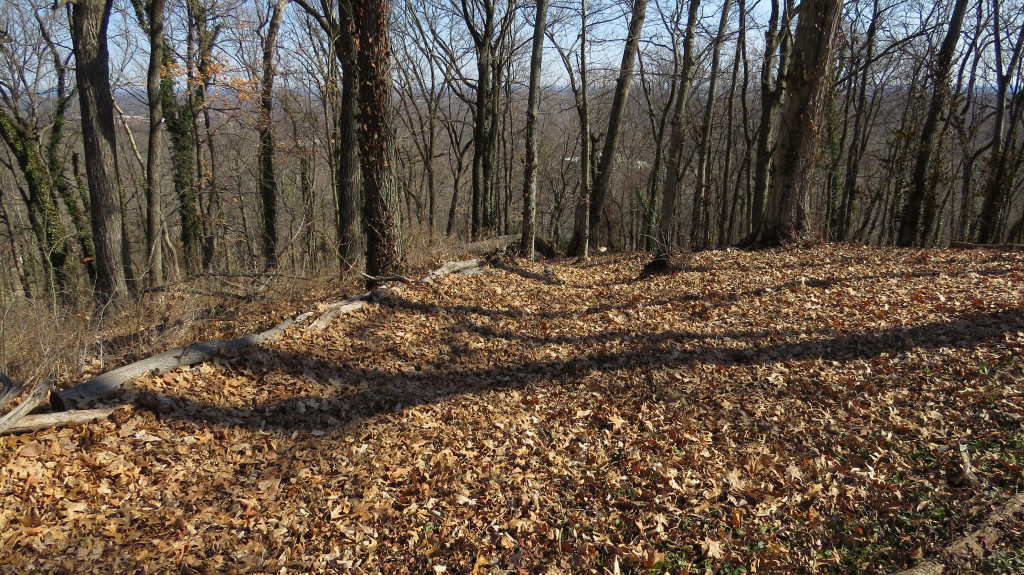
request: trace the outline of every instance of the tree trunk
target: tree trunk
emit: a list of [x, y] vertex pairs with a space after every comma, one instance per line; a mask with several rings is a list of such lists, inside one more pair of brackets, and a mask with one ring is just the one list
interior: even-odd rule
[[1008, 93], [1013, 75], [1019, 66], [1024, 48], [1024, 26], [1020, 30], [1012, 51], [1010, 61], [1006, 68], [1002, 69], [1002, 54], [1000, 26], [999, 1], [993, 0], [993, 10], [995, 57], [993, 62], [996, 67], [997, 88], [996, 93], [996, 105], [993, 121], [990, 156], [983, 203], [980, 216], [978, 240], [981, 244], [997, 240], [1009, 193], [1012, 188], [1012, 170], [1008, 169], [1011, 146], [1007, 146], [1004, 136]]
[[[399, 228], [397, 216], [397, 194], [394, 172], [394, 148], [395, 138], [392, 117], [391, 52], [388, 30], [390, 6], [386, 0], [353, 0], [352, 4], [358, 49], [357, 58], [359, 87], [358, 96], [359, 142], [365, 203], [364, 212], [364, 223], [367, 234], [366, 260], [368, 276], [378, 277], [393, 274], [400, 266]], [[370, 288], [377, 282], [369, 279]]]
[[259, 185], [260, 196], [263, 265], [265, 270], [271, 270], [277, 267], [278, 261], [277, 207], [278, 199], [278, 188], [275, 170], [275, 147], [273, 125], [273, 87], [276, 73], [274, 59], [279, 31], [288, 0], [271, 0], [273, 4], [266, 36], [263, 40], [262, 53], [262, 72], [258, 115], [259, 149]]
[[[931, 100], [919, 140], [914, 168], [910, 185], [910, 190], [900, 223], [897, 245], [907, 247], [918, 244], [918, 236], [921, 226], [922, 213], [928, 189], [928, 177], [934, 145], [934, 140], [940, 118], [950, 94], [949, 81], [953, 57], [960, 38], [960, 32], [969, 0], [956, 0], [945, 37], [940, 48], [933, 77]], [[923, 222], [926, 227], [930, 227], [931, 222]]]
[[523, 212], [520, 248], [520, 255], [532, 261], [534, 257], [534, 243], [536, 236], [536, 191], [538, 146], [537, 141], [537, 121], [540, 104], [540, 86], [544, 39], [548, 4], [548, 0], [537, 0], [536, 17], [532, 48], [526, 126], [526, 152], [524, 172]]
[[149, 138], [147, 146], [146, 183], [146, 244], [147, 264], [151, 286], [159, 285], [164, 279], [162, 244], [162, 202], [160, 180], [161, 152], [162, 148], [163, 112], [161, 86], [161, 74], [164, 61], [164, 14], [165, 0], [151, 0], [147, 3], [150, 52], [147, 74], [147, 97], [149, 112]]
[[842, 0], [806, 0], [802, 3], [793, 48], [793, 61], [787, 81], [789, 93], [783, 107], [780, 123], [782, 129], [773, 162], [774, 166], [769, 204], [761, 227], [750, 240], [744, 243], [757, 247], [776, 246], [803, 239], [808, 231], [807, 208], [813, 169], [816, 161], [815, 150], [822, 125], [828, 90], [827, 85], [838, 25], [841, 17]]
[[688, 104], [692, 83], [692, 71], [694, 64], [694, 35], [699, 14], [700, 0], [690, 0], [686, 28], [684, 32], [682, 57], [677, 79], [676, 98], [672, 115], [666, 175], [662, 195], [662, 201], [658, 224], [658, 236], [653, 259], [667, 267], [672, 249], [672, 230], [678, 193], [682, 160], [684, 139], [683, 117]]
[[[596, 240], [599, 236], [601, 220], [614, 168], [618, 137], [621, 127], [623, 114], [627, 103], [643, 25], [646, 16], [647, 0], [633, 0], [628, 31], [619, 70], [603, 148], [591, 196], [586, 224], [589, 238]], [[582, 240], [584, 220], [577, 211], [577, 220], [574, 229], [574, 235], [568, 250], [569, 255], [582, 255]]]
[[72, 5], [72, 30], [81, 115], [83, 144], [90, 195], [92, 229], [97, 255], [97, 276], [96, 295], [103, 300], [115, 299], [127, 295], [131, 264], [126, 258], [127, 242], [122, 229], [123, 221], [113, 114], [113, 100], [109, 82], [107, 32], [112, 0], [79, 0]]
[[[787, 0], [783, 12], [778, 0], [772, 0], [772, 6], [766, 38], [765, 54], [761, 74], [761, 114], [758, 127], [754, 168], [753, 188], [751, 196], [751, 231], [757, 231], [761, 227], [764, 215], [764, 207], [770, 184], [771, 161], [774, 154], [774, 141], [777, 128], [776, 117], [784, 96], [786, 88], [785, 79], [788, 73], [792, 42], [790, 38], [789, 23], [793, 13], [793, 0]], [[774, 61], [778, 56], [778, 68], [774, 80], [772, 77]]]
[[697, 171], [690, 236], [691, 248], [700, 249], [708, 247], [709, 222], [708, 213], [710, 200], [707, 188], [711, 151], [711, 137], [721, 58], [721, 50], [727, 31], [731, 0], [724, 0], [721, 10], [720, 20], [717, 34], [713, 42], [713, 49], [709, 83], [699, 143]]

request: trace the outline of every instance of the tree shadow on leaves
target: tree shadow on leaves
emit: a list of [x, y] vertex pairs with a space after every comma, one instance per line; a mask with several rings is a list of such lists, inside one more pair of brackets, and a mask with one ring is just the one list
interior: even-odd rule
[[[726, 367], [822, 360], [844, 362], [897, 355], [917, 349], [966, 348], [1002, 341], [1008, 333], [1024, 332], [1024, 309], [964, 314], [953, 321], [834, 334], [822, 331], [772, 332], [772, 343], [763, 343], [769, 332], [761, 331], [707, 334], [671, 331], [639, 335], [613, 331], [580, 338], [566, 337], [541, 338], [479, 327], [471, 331], [493, 344], [495, 340], [574, 346], [578, 356], [523, 360], [495, 358], [466, 347], [456, 332], [449, 333], [444, 341], [449, 351], [435, 360], [418, 364], [400, 361], [400, 350], [390, 350], [366, 363], [371, 367], [353, 367], [339, 362], [264, 348], [223, 362], [227, 369], [245, 373], [249, 379], [290, 378], [321, 389], [324, 394], [303, 394], [228, 407], [205, 404], [180, 395], [158, 396], [159, 417], [189, 420], [200, 424], [238, 426], [267, 430], [356, 430], [365, 419], [419, 405], [431, 404], [453, 396], [533, 385], [579, 386], [588, 376], [601, 372], [677, 370], [704, 364]], [[615, 341], [620, 351], [601, 352], [601, 344]], [[742, 344], [726, 346], [716, 342], [725, 337]]]

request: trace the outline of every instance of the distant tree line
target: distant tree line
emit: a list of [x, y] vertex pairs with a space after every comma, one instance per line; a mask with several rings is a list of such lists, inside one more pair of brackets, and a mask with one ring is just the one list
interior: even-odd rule
[[535, 235], [550, 239], [570, 255], [586, 257], [594, 247], [650, 251], [655, 262], [687, 250], [819, 240], [927, 247], [957, 242], [1024, 243], [1024, 4], [1019, 0], [679, 0], [588, 0], [559, 4], [487, 0], [81, 0], [70, 3], [24, 0], [0, 7], [0, 293], [69, 302], [94, 297], [106, 300], [202, 274], [290, 272], [308, 274], [362, 271], [375, 278], [401, 269], [406, 254], [442, 242], [521, 233], [523, 250], [532, 250]]

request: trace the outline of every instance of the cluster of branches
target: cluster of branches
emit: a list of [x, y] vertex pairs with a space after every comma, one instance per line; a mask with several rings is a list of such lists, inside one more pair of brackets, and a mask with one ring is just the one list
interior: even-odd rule
[[535, 235], [546, 236], [573, 255], [587, 256], [592, 246], [649, 250], [662, 263], [680, 246], [696, 249], [734, 245], [775, 245], [806, 238], [926, 247], [955, 241], [1020, 243], [1024, 237], [1024, 97], [1021, 87], [1024, 11], [1016, 1], [948, 0], [927, 5], [901, 0], [686, 0], [593, 0], [549, 7], [546, 0], [527, 6], [508, 0], [127, 0], [81, 0], [57, 7], [42, 0], [29, 0], [0, 7], [0, 290], [29, 297], [95, 294], [105, 299], [178, 278], [213, 272], [363, 270], [375, 278], [397, 272], [406, 249], [450, 237], [478, 238], [521, 232], [523, 249], [532, 253]]

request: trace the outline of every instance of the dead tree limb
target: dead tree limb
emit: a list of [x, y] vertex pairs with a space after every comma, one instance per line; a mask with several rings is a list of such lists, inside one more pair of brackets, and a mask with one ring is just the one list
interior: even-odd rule
[[96, 420], [107, 418], [119, 408], [115, 407], [105, 407], [96, 409], [67, 411], [63, 412], [29, 415], [23, 417], [7, 429], [0, 431], [0, 435], [22, 433], [70, 425], [87, 423]]
[[321, 331], [339, 316], [348, 314], [365, 306], [367, 302], [364, 298], [358, 300], [342, 302], [330, 306], [314, 321], [310, 325], [306, 327], [307, 330], [316, 331]]
[[[48, 381], [37, 382], [34, 387], [18, 405], [4, 414], [0, 419], [0, 434], [2, 434], [13, 426], [37, 407], [47, 402], [52, 389], [52, 384]], [[11, 381], [4, 376], [4, 395], [0, 404], [5, 403], [12, 399], [14, 395], [19, 395], [25, 385], [8, 385]]]
[[445, 276], [457, 273], [461, 273], [471, 269], [477, 268], [481, 265], [481, 261], [476, 259], [470, 260], [448, 262], [436, 269], [432, 271], [426, 276], [420, 280], [423, 283], [429, 284], [438, 279]]
[[261, 344], [281, 334], [285, 329], [293, 324], [294, 320], [288, 319], [271, 329], [260, 333], [251, 334], [232, 340], [215, 340], [174, 349], [105, 373], [83, 383], [57, 393], [67, 408], [71, 409], [108, 396], [116, 392], [128, 381], [135, 378], [153, 374], [161, 374], [183, 366], [189, 366], [204, 362], [229, 350], [241, 349]]

